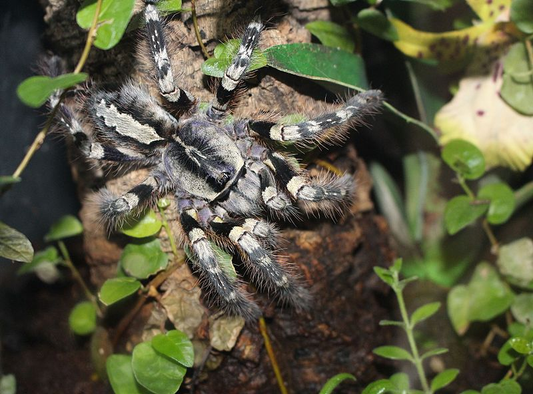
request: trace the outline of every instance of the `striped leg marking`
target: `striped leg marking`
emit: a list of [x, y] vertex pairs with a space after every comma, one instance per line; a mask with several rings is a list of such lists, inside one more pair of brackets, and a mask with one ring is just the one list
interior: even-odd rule
[[341, 134], [333, 133], [328, 133], [328, 130], [334, 127], [343, 125], [350, 121], [361, 122], [365, 116], [376, 112], [382, 100], [382, 93], [377, 90], [369, 90], [353, 97], [346, 102], [343, 108], [335, 112], [322, 115], [309, 121], [299, 123], [295, 125], [286, 125], [263, 121], [250, 121], [249, 124], [250, 129], [265, 138], [276, 141], [285, 142], [300, 142], [306, 144], [314, 144], [322, 142], [337, 142], [343, 139], [345, 135], [341, 129]]
[[253, 51], [258, 44], [263, 26], [259, 21], [252, 21], [247, 27], [242, 38], [238, 51], [231, 64], [226, 70], [216, 93], [216, 99], [212, 104], [208, 111], [209, 115], [216, 118], [221, 116], [227, 109], [229, 103], [234, 96], [235, 90], [247, 71], [251, 63], [252, 55]]
[[176, 86], [169, 57], [167, 52], [165, 40], [163, 34], [163, 27], [155, 4], [157, 0], [146, 0], [145, 14], [146, 28], [151, 51], [157, 71], [158, 83], [161, 94], [166, 100], [179, 106], [189, 106], [195, 101], [193, 96], [188, 92]]
[[255, 303], [249, 300], [243, 291], [238, 288], [238, 281], [229, 277], [220, 267], [220, 258], [214, 250], [204, 231], [200, 226], [196, 219], [190, 216], [196, 213], [191, 210], [186, 212], [181, 212], [180, 218], [182, 226], [189, 240], [191, 249], [195, 259], [194, 263], [198, 269], [201, 277], [206, 280], [206, 285], [217, 294], [216, 300], [224, 311], [231, 315], [241, 316], [250, 321], [254, 320], [260, 316], [261, 312]]

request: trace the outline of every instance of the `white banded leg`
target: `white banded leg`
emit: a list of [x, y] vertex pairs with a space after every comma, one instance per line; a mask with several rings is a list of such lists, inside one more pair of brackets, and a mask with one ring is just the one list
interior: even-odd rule
[[190, 209], [182, 212], [180, 216], [180, 221], [189, 241], [191, 251], [194, 255], [194, 260], [193, 262], [199, 271], [200, 276], [204, 281], [208, 288], [216, 294], [215, 300], [221, 309], [231, 315], [241, 316], [250, 321], [257, 319], [262, 313], [256, 304], [249, 300], [248, 296], [238, 287], [238, 280], [230, 277], [221, 267], [220, 262], [221, 258], [215, 251], [205, 232], [194, 217], [196, 213], [194, 209]]
[[252, 226], [258, 223], [252, 223], [241, 220], [234, 220], [230, 222], [221, 222], [213, 221], [211, 225], [214, 231], [227, 237], [237, 246], [252, 277], [253, 282], [265, 288], [285, 302], [299, 309], [306, 309], [310, 297], [307, 291], [298, 285], [295, 280], [279, 262], [277, 258], [272, 251], [264, 247], [262, 243], [254, 233], [250, 231]]
[[251, 63], [252, 55], [253, 51], [258, 44], [260, 38], [260, 34], [263, 27], [262, 23], [257, 20], [250, 23], [245, 30], [237, 53], [233, 59], [231, 64], [225, 71], [224, 75], [216, 93], [216, 98], [208, 110], [208, 115], [215, 118], [222, 116], [227, 109], [229, 103], [234, 96], [235, 91], [239, 83], [245, 75]]
[[322, 173], [318, 176], [314, 178], [309, 178], [306, 172], [301, 170], [287, 161], [287, 159], [278, 153], [269, 153], [267, 163], [276, 174], [282, 184], [293, 198], [303, 203], [302, 207], [309, 213], [322, 212], [328, 216], [334, 216], [342, 211], [349, 202], [353, 194], [354, 186], [353, 177], [348, 174], [338, 177], [332, 174]]
[[332, 128], [352, 123], [360, 123], [365, 116], [376, 112], [382, 100], [382, 93], [378, 90], [369, 90], [350, 98], [340, 110], [334, 112], [321, 115], [311, 120], [292, 125], [287, 125], [264, 121], [249, 121], [249, 128], [263, 137], [274, 141], [287, 142], [295, 142], [307, 145], [314, 145], [323, 142], [337, 142], [342, 140], [345, 136], [346, 127], [338, 133], [327, 132]]
[[101, 215], [110, 228], [114, 228], [127, 218], [131, 214], [138, 211], [156, 201], [159, 196], [167, 192], [169, 185], [164, 176], [157, 174], [152, 174], [141, 183], [131, 189], [126, 193], [121, 196], [114, 195], [107, 189], [101, 189], [99, 197], [99, 206]]
[[170, 60], [168, 55], [164, 36], [162, 23], [156, 7], [157, 0], [145, 0], [145, 15], [146, 27], [150, 48], [157, 71], [158, 82], [161, 95], [170, 103], [174, 103], [178, 106], [190, 106], [195, 100], [193, 96], [188, 92], [176, 86]]

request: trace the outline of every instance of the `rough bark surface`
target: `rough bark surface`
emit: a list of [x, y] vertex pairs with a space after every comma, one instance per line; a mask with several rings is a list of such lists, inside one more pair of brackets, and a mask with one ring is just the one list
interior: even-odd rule
[[[293, 226], [288, 224], [283, 232], [285, 251], [315, 297], [310, 312], [300, 314], [274, 305], [267, 295], [257, 294], [256, 299], [264, 308], [269, 331], [285, 381], [292, 393], [316, 393], [327, 379], [340, 372], [349, 372], [358, 377], [358, 383], [344, 384], [337, 392], [354, 392], [378, 376], [371, 349], [387, 341], [387, 332], [378, 328], [379, 320], [386, 317], [387, 291], [373, 273], [372, 266], [384, 265], [392, 259], [386, 224], [374, 212], [370, 198], [371, 180], [364, 164], [358, 157], [354, 148], [349, 146], [333, 153], [323, 154], [340, 169], [354, 173], [359, 187], [350, 213], [336, 223], [326, 220], [311, 219]], [[192, 371], [185, 381], [185, 390], [194, 384], [196, 393], [277, 393], [278, 389], [260, 332], [254, 324], [248, 324], [226, 343], [236, 342], [229, 351], [210, 351], [217, 317], [200, 304], [200, 293], [197, 280], [185, 264], [160, 287], [163, 293], [160, 304], [147, 304], [122, 338], [121, 344], [128, 350], [138, 341], [156, 333], [167, 318], [178, 328], [188, 333], [194, 340], [202, 367]], [[234, 112], [236, 117], [249, 117], [262, 112], [283, 114], [300, 113], [315, 114], [329, 106], [317, 100], [324, 93], [312, 83], [269, 70], [261, 70], [249, 83]], [[130, 77], [148, 84], [157, 92], [140, 32], [131, 32], [112, 51], [93, 50], [86, 69], [96, 83], [123, 80]], [[182, 86], [203, 101], [210, 101], [212, 82], [203, 76], [199, 68], [203, 59], [193, 32], [190, 13], [173, 16], [167, 25], [170, 53]], [[89, 204], [85, 204], [80, 214], [85, 227], [84, 244], [93, 283], [98, 286], [114, 275], [121, 251], [127, 240], [125, 236], [107, 234], [96, 220]], [[282, 16], [273, 19], [272, 27], [263, 33], [262, 46], [294, 42], [310, 42], [310, 35], [302, 25], [313, 20], [330, 18], [327, 0], [293, 0], [279, 5]], [[75, 24], [75, 13], [79, 3], [73, 0], [41, 0], [46, 10], [50, 48], [72, 66], [77, 59], [86, 36]], [[254, 15], [253, 1], [197, 1], [199, 22], [205, 42], [211, 50], [216, 43], [234, 34], [236, 26], [242, 27]], [[124, 192], [143, 179], [143, 170], [99, 179], [79, 160], [74, 160], [73, 168], [82, 201], [103, 184], [116, 193]], [[175, 236], [181, 231], [173, 216], [172, 206], [167, 210]], [[164, 250], [171, 251], [164, 231], [161, 235]], [[188, 312], [184, 315], [178, 312], [184, 309]]]

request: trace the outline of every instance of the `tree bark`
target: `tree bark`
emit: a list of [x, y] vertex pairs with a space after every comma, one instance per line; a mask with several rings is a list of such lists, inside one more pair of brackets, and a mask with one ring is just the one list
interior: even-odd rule
[[[348, 372], [357, 376], [358, 382], [343, 384], [336, 392], [354, 392], [379, 376], [371, 349], [387, 342], [388, 332], [378, 328], [378, 321], [387, 316], [388, 290], [373, 273], [374, 266], [387, 264], [393, 257], [384, 220], [375, 214], [370, 198], [371, 178], [352, 145], [333, 152], [322, 152], [322, 156], [339, 168], [355, 174], [358, 187], [351, 211], [335, 223], [329, 220], [311, 218], [295, 225], [283, 224], [284, 250], [314, 296], [310, 312], [300, 313], [275, 305], [266, 294], [257, 294], [255, 298], [264, 309], [268, 330], [285, 381], [291, 393], [318, 392], [327, 379], [340, 372]], [[159, 332], [167, 320], [190, 335], [197, 351], [196, 369], [189, 371], [182, 390], [194, 388], [196, 393], [278, 393], [278, 387], [259, 329], [253, 324], [233, 326], [231, 321], [221, 321], [216, 313], [203, 306], [197, 279], [186, 264], [179, 268], [161, 285], [159, 302], [147, 302], [120, 340], [118, 350], [129, 349], [137, 342]], [[94, 285], [99, 286], [107, 279], [114, 276], [122, 248], [128, 241], [124, 235], [108, 235], [95, 218], [86, 198], [104, 184], [115, 193], [123, 193], [144, 178], [142, 170], [119, 175], [112, 172], [103, 179], [81, 160], [74, 160], [72, 166], [83, 205], [80, 215], [85, 227], [84, 246]], [[241, 97], [234, 111], [236, 117], [251, 117], [262, 112], [281, 114], [302, 113], [313, 114], [333, 106], [317, 100], [325, 92], [313, 82], [262, 68], [248, 84], [248, 90]], [[127, 34], [118, 46], [107, 52], [93, 49], [86, 70], [96, 85], [131, 78], [147, 83], [157, 97], [157, 88], [150, 74], [152, 68], [139, 32], [134, 31]], [[182, 86], [202, 101], [211, 101], [211, 81], [199, 71], [203, 58], [193, 31], [190, 12], [172, 16], [166, 27], [170, 54]], [[271, 28], [263, 32], [262, 47], [292, 42], [309, 42], [311, 38], [303, 24], [314, 20], [331, 18], [327, 0], [293, 0], [279, 4]], [[84, 46], [85, 34], [75, 24], [75, 15], [79, 2], [72, 0], [42, 0], [49, 26], [47, 35], [51, 50], [65, 59], [71, 70]], [[198, 20], [204, 42], [210, 50], [253, 17], [255, 1], [197, 1]], [[173, 234], [181, 234], [172, 205], [167, 211]], [[225, 330], [215, 329], [218, 323], [234, 334], [217, 342], [213, 337]], [[160, 236], [165, 252], [171, 251], [166, 232], [162, 231]], [[190, 8], [190, 3], [184, 2], [184, 8]], [[309, 166], [313, 173], [318, 166]]]

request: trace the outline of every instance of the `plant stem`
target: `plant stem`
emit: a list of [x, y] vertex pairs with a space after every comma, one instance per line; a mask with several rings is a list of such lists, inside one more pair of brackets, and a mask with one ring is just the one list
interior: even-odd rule
[[438, 137], [434, 129], [424, 123], [405, 114], [397, 109], [387, 102], [383, 101], [383, 106], [389, 110], [389, 111], [403, 119], [408, 123], [412, 123], [418, 126], [429, 133], [434, 139], [437, 143], [438, 141]]
[[520, 208], [531, 200], [533, 199], [533, 181], [530, 181], [524, 185], [519, 189], [515, 191], [514, 196], [515, 194], [515, 201], [516, 203], [515, 208], [515, 212]]
[[69, 268], [74, 279], [80, 286], [85, 294], [86, 298], [93, 304], [97, 312], [100, 317], [102, 316], [102, 312], [96, 298], [93, 294], [89, 289], [79, 272], [72, 262], [70, 255], [66, 246], [62, 240], [58, 240], [58, 245], [64, 260], [65, 265]]
[[[41, 147], [50, 128], [53, 120], [64, 98], [64, 94], [62, 94], [56, 105], [55, 105], [47, 119], [45, 126], [41, 130], [35, 138], [23, 159], [15, 171], [12, 176], [18, 178], [22, 173], [37, 150]], [[74, 72], [76, 74], [80, 73], [84, 66], [95, 38], [95, 34], [98, 26], [98, 16], [99, 16], [103, 0], [97, 0], [96, 9], [93, 19], [91, 27], [90, 27], [84, 49], [76, 66]]]
[[491, 252], [496, 255], [500, 254], [499, 253], [499, 243], [494, 234], [491, 227], [486, 218], [482, 220], [482, 226], [491, 244]]
[[275, 374], [278, 385], [282, 394], [288, 394], [288, 391], [284, 383], [283, 377], [282, 377], [279, 366], [276, 359], [275, 354], [270, 341], [268, 334], [266, 323], [263, 316], [259, 320], [259, 328], [264, 340], [265, 346]]
[[458, 182], [464, 191], [468, 196], [470, 199], [475, 200], [475, 196], [473, 192], [470, 188], [466, 182], [465, 178], [458, 173], [456, 173]]
[[175, 243], [175, 240], [169, 225], [163, 208], [158, 205], [159, 212], [161, 216], [162, 220], [163, 227], [164, 227], [168, 237], [171, 248], [175, 258], [179, 257], [178, 256], [178, 251], [177, 247]]
[[196, 8], [196, 0], [191, 0], [191, 10], [194, 29], [196, 37], [203, 54], [206, 59], [208, 59], [211, 57], [209, 53], [203, 43], [200, 32], [197, 19]]
[[420, 90], [419, 84], [410, 61], [406, 60], [405, 62], [408, 73], [413, 91], [417, 107], [419, 113], [420, 119], [424, 124], [428, 124], [427, 114], [424, 107]]
[[402, 319], [405, 325], [405, 330], [408, 340], [413, 358], [413, 362], [416, 368], [424, 393], [431, 393], [424, 371], [421, 358], [420, 358], [415, 339], [413, 333], [413, 328], [408, 315], [405, 303], [403, 296], [402, 289], [397, 285], [399, 281], [399, 273], [395, 271], [394, 276], [395, 286], [393, 286], [398, 302], [400, 309]]

